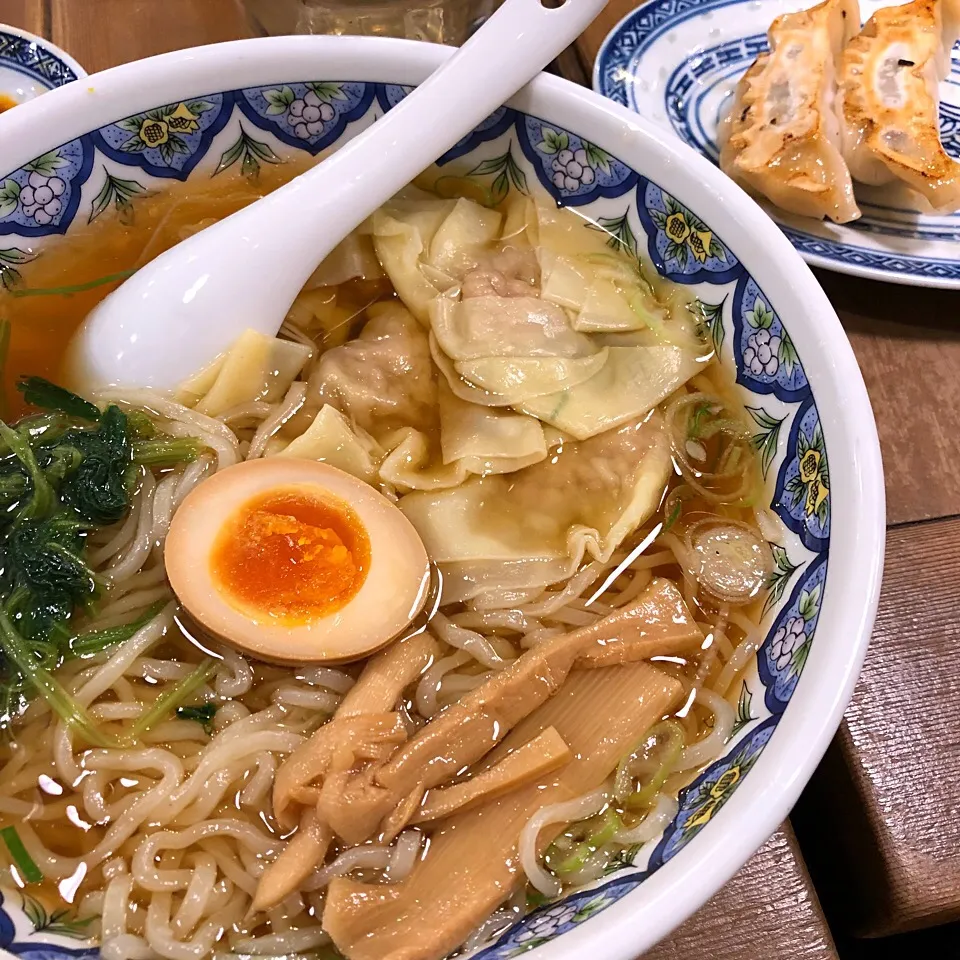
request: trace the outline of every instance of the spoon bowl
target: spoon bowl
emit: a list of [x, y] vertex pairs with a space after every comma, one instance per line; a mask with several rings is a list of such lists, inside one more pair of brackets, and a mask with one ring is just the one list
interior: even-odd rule
[[133, 385], [169, 391], [216, 360], [248, 328], [270, 336], [278, 332], [288, 308], [319, 262], [353, 229], [525, 85], [574, 40], [604, 7], [608, 0], [567, 0], [558, 7], [547, 7], [539, 0], [507, 0], [472, 38], [396, 108], [326, 160], [268, 196], [181, 242], [138, 271], [94, 310], [74, 338], [67, 367], [70, 382], [81, 391]]

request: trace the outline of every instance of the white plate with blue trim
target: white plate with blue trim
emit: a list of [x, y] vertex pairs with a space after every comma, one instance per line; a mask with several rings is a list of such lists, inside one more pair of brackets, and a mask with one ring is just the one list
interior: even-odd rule
[[48, 91], [88, 75], [76, 60], [46, 39], [0, 22], [0, 102], [5, 107], [24, 103]]
[[[811, 6], [815, 0], [651, 0], [625, 17], [610, 33], [597, 56], [593, 80], [594, 89], [664, 127], [716, 162], [718, 156], [717, 128], [738, 80], [757, 56], [768, 48], [766, 32], [775, 16]], [[960, 213], [949, 215], [917, 214], [874, 190], [857, 186], [857, 198], [863, 214], [861, 220], [844, 226], [785, 213], [765, 201], [763, 205], [808, 263], [830, 270], [885, 281], [918, 286], [960, 288]], [[952, 73], [941, 86], [941, 138], [948, 153], [960, 159], [960, 45], [953, 50]], [[861, 14], [864, 20], [885, 3], [861, 0]]]

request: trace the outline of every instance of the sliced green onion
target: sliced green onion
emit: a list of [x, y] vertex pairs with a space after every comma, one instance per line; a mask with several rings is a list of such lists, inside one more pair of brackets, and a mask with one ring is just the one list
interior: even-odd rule
[[706, 402], [699, 402], [694, 408], [693, 414], [688, 424], [687, 435], [688, 439], [697, 439], [701, 437], [701, 429], [703, 419], [710, 410], [712, 405]]
[[19, 288], [8, 292], [13, 297], [46, 296], [68, 296], [86, 291], [117, 281], [125, 280], [134, 274], [136, 270], [126, 270], [81, 283], [59, 287], [41, 288]]
[[679, 518], [682, 507], [682, 499], [678, 497], [669, 515], [666, 519], [663, 526], [659, 532], [659, 536], [669, 531]]
[[207, 657], [192, 672], [182, 679], [171, 689], [160, 696], [149, 710], [136, 720], [128, 732], [129, 739], [137, 739], [187, 701], [213, 674], [219, 661], [211, 657]]
[[583, 868], [590, 857], [605, 844], [610, 841], [622, 826], [620, 818], [612, 808], [608, 808], [599, 827], [582, 842], [578, 844], [573, 853], [566, 859], [552, 868], [559, 875], [573, 873]]
[[685, 734], [682, 726], [677, 720], [669, 719], [656, 724], [649, 732], [647, 738], [666, 734], [667, 740], [663, 747], [660, 764], [648, 782], [639, 790], [631, 794], [626, 800], [626, 807], [630, 809], [645, 809], [651, 805], [678, 762], [684, 746]]
[[535, 908], [543, 905], [549, 902], [550, 898], [543, 894], [535, 888], [528, 886], [526, 893], [526, 902], [528, 908]]
[[68, 644], [71, 654], [78, 657], [89, 656], [103, 651], [127, 640], [145, 626], [161, 612], [169, 601], [162, 598], [153, 604], [138, 618], [128, 623], [111, 628], [87, 631], [70, 639]]
[[0, 829], [0, 834], [22, 877], [28, 883], [40, 883], [43, 879], [43, 875], [35, 862], [27, 851], [15, 827], [10, 826]]

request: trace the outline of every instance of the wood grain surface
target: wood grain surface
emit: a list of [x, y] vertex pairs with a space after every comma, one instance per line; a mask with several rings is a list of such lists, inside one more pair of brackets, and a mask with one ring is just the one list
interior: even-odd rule
[[843, 925], [859, 935], [880, 936], [960, 918], [960, 823], [957, 785], [960, 781], [960, 672], [957, 665], [957, 625], [960, 620], [960, 519], [894, 529], [888, 535], [884, 589], [873, 641], [842, 729], [797, 812], [821, 892]]
[[43, 0], [0, 0], [0, 23], [5, 23], [42, 35], [48, 35], [49, 30], [45, 21], [45, 5]]
[[791, 827], [786, 823], [729, 883], [700, 911], [666, 940], [644, 955], [644, 960], [834, 960], [838, 956]]
[[181, 48], [250, 36], [250, 28], [239, 0], [49, 0], [51, 39], [68, 51], [91, 73], [125, 62]]

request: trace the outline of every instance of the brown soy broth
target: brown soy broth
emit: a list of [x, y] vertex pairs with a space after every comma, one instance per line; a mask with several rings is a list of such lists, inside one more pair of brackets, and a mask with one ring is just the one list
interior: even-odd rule
[[[258, 179], [250, 179], [231, 173], [166, 187], [155, 195], [136, 198], [128, 208], [107, 211], [94, 223], [41, 249], [38, 258], [22, 268], [24, 288], [35, 289], [84, 284], [101, 277], [138, 268], [191, 233], [238, 210], [286, 182], [304, 169], [302, 164], [265, 165]], [[0, 291], [0, 315], [12, 320], [10, 352], [3, 380], [8, 418], [23, 410], [14, 382], [25, 373], [58, 379], [66, 344], [89, 311], [117, 286], [118, 281], [71, 295], [16, 297]], [[603, 528], [609, 516], [621, 508], [633, 485], [629, 482], [583, 495], [590, 478], [565, 478], [563, 445], [552, 449], [544, 484], [531, 485], [531, 502], [506, 515], [506, 522], [550, 524], [537, 532], [561, 541], [563, 528], [575, 522]], [[366, 318], [365, 307], [396, 294], [383, 280], [354, 280], [317, 294], [334, 297], [344, 313], [341, 325], [333, 330], [304, 327], [324, 351], [358, 335]], [[87, 852], [103, 837], [106, 825], [77, 823], [78, 817], [67, 814], [64, 799], [62, 816], [32, 823], [43, 843], [62, 856], [75, 857]], [[686, 529], [700, 518], [721, 515], [751, 523], [752, 513], [747, 503], [718, 506], [698, 496], [687, 496], [671, 531], [682, 541]], [[252, 692], [240, 698], [245, 707], [255, 712], [270, 705], [274, 691], [291, 676], [288, 669], [253, 663], [256, 679]], [[714, 678], [721, 668], [720, 661], [698, 676], [702, 659], [698, 654], [685, 661], [670, 656], [655, 664], [690, 689]], [[176, 630], [152, 649], [152, 656], [194, 665], [202, 654]], [[491, 199], [469, 181], [449, 176], [421, 184], [446, 197], [465, 195], [484, 203]], [[76, 890], [46, 881], [28, 889], [49, 908], [64, 908], [79, 901]], [[209, 816], [247, 820], [256, 816], [238, 802], [240, 787], [225, 796]], [[723, 370], [714, 369], [699, 387], [706, 392], [733, 399], [733, 381]], [[703, 721], [687, 700], [677, 715], [691, 741], [703, 734]], [[725, 439], [718, 434], [702, 438], [705, 467], [719, 462], [724, 452]], [[719, 612], [708, 600], [686, 597], [695, 618], [708, 624], [716, 620]], [[315, 410], [304, 409], [284, 426], [280, 435], [289, 438], [304, 432]], [[668, 577], [683, 588], [684, 574], [677, 562], [658, 563], [653, 575]], [[147, 681], [129, 680], [137, 699], [149, 704], [157, 695]], [[102, 887], [104, 880], [98, 868], [79, 884], [79, 894]], [[667, 792], [672, 793], [689, 783], [699, 772], [692, 769], [671, 779]], [[202, 745], [184, 740], [176, 748], [180, 758], [188, 762]], [[160, 856], [164, 867], [177, 867], [181, 854], [167, 851]], [[663, 492], [662, 508], [682, 481], [672, 476]], [[759, 620], [761, 600], [741, 609], [751, 621]], [[629, 571], [608, 586], [615, 594], [630, 583]], [[727, 641], [734, 647], [745, 635], [733, 626], [727, 628]], [[148, 771], [144, 775], [130, 774], [129, 784], [141, 786], [155, 774]], [[492, 477], [490, 486], [511, 486], [511, 478]], [[561, 523], [543, 503], [548, 499], [556, 512], [565, 504]], [[646, 534], [646, 527], [623, 545], [627, 550]], [[360, 871], [355, 878], [380, 880], [375, 872]], [[489, 639], [509, 645], [510, 641], [493, 630]], [[105, 799], [112, 804], [124, 797], [121, 789]], [[483, 672], [477, 664], [460, 671], [465, 675]], [[16, 818], [5, 816], [0, 825], [15, 825]], [[0, 844], [0, 863], [11, 858]], [[268, 816], [261, 821], [272, 832], [275, 828]], [[671, 511], [661, 509], [659, 515], [666, 521]], [[57, 778], [52, 764], [48, 776]], [[739, 688], [739, 676], [730, 687]]]
[[154, 194], [134, 199], [127, 207], [105, 212], [91, 224], [36, 249], [37, 258], [21, 267], [22, 280], [12, 291], [0, 290], [0, 315], [11, 322], [11, 338], [2, 383], [6, 419], [15, 419], [26, 411], [15, 384], [24, 373], [58, 380], [67, 344], [87, 314], [120, 284], [120, 280], [68, 295], [16, 296], [17, 292], [73, 286], [140, 267], [199, 228], [227, 216], [283, 185], [307, 167], [302, 161], [262, 166], [259, 176], [251, 179], [231, 172], [167, 186]]

